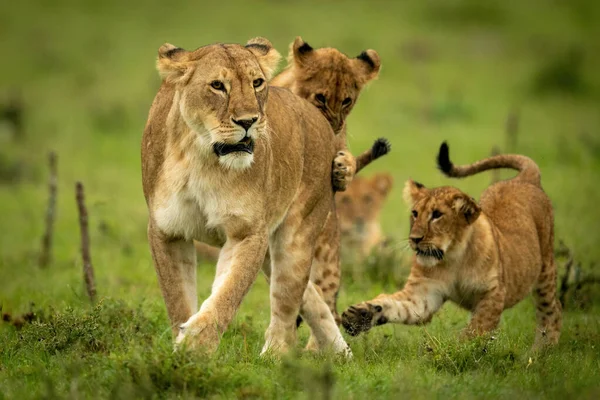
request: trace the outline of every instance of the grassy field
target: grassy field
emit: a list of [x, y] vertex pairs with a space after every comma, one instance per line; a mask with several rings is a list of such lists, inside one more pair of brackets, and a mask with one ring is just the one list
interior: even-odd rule
[[[269, 317], [267, 284], [260, 276], [223, 340], [216, 358], [205, 359], [172, 352], [170, 332], [146, 240], [147, 213], [141, 187], [139, 147], [147, 112], [160, 81], [154, 67], [157, 48], [166, 41], [189, 49], [213, 42], [243, 42], [257, 35], [268, 37], [283, 54], [297, 34], [314, 46], [334, 46], [353, 56], [370, 47], [379, 51], [383, 66], [380, 76], [363, 94], [349, 119], [350, 146], [356, 154], [382, 135], [393, 143], [393, 152], [363, 172], [390, 171], [396, 183], [383, 214], [384, 231], [398, 241], [408, 235], [407, 211], [400, 198], [403, 181], [411, 176], [429, 186], [452, 183], [476, 197], [490, 181], [488, 173], [458, 182], [443, 178], [433, 163], [440, 142], [448, 139], [455, 162], [464, 164], [488, 155], [493, 145], [533, 157], [542, 168], [543, 184], [556, 209], [556, 235], [572, 249], [584, 275], [594, 273], [593, 263], [600, 259], [600, 38], [600, 6], [594, 1], [526, 1], [507, 6], [507, 2], [466, 0], [410, 2], [310, 2], [304, 1], [202, 2], [116, 1], [39, 1], [4, 2], [0, 7], [0, 43], [5, 55], [0, 66], [0, 111], [11, 98], [23, 98], [24, 132], [16, 137], [8, 122], [0, 121], [0, 307], [14, 318], [32, 310], [37, 318], [20, 329], [0, 321], [0, 398], [256, 397], [261, 398], [599, 398], [600, 389], [600, 296], [588, 287], [583, 306], [566, 308], [560, 345], [543, 355], [529, 354], [534, 332], [534, 311], [530, 298], [505, 314], [494, 341], [459, 342], [456, 338], [469, 315], [448, 304], [427, 327], [385, 326], [348, 341], [356, 357], [350, 361], [301, 353], [308, 331], [303, 325], [297, 353], [278, 361], [258, 357]], [[74, 185], [77, 179], [85, 183], [99, 302], [91, 307], [83, 286]], [[59, 186], [53, 262], [43, 270], [37, 265], [47, 198], [47, 153], [52, 149], [58, 153]], [[339, 298], [339, 308], [396, 288], [394, 279], [369, 279], [373, 274], [348, 274]], [[213, 274], [210, 264], [198, 267], [200, 300], [208, 295]], [[379, 275], [406, 276], [406, 265], [386, 263], [369, 268], [390, 269]], [[519, 120], [516, 141], [506, 138], [505, 123], [510, 113]]]

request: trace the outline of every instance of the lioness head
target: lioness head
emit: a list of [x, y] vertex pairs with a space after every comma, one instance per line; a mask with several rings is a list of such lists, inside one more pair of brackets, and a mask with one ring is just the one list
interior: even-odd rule
[[411, 207], [409, 244], [416, 254], [417, 261], [421, 266], [432, 267], [436, 265], [446, 257], [453, 257], [464, 251], [464, 245], [466, 241], [466, 237], [471, 231], [471, 225], [479, 217], [481, 210], [474, 200], [466, 194], [453, 187], [442, 187], [431, 189], [426, 188], [421, 184], [408, 179], [403, 192], [405, 200]]
[[386, 198], [392, 186], [392, 177], [386, 173], [381, 173], [369, 178], [356, 176], [346, 190], [336, 195], [336, 209], [341, 233], [342, 249], [345, 253], [348, 249], [362, 257], [367, 256], [377, 244], [381, 243], [383, 239], [379, 218]]
[[256, 38], [251, 40], [244, 46], [233, 44], [217, 44], [202, 47], [194, 51], [188, 51], [169, 44], [162, 45], [158, 52], [157, 68], [164, 81], [175, 86], [176, 94], [174, 98], [184, 123], [189, 127], [190, 133], [195, 136], [193, 141], [208, 153], [214, 153], [220, 164], [228, 168], [246, 169], [253, 161], [254, 141], [266, 132], [265, 104], [267, 100], [268, 90], [267, 82], [270, 78], [280, 59], [280, 55], [265, 38]]
[[343, 128], [346, 118], [352, 109], [364, 85], [378, 76], [380, 65], [380, 60], [376, 51], [370, 49], [364, 51], [355, 58], [350, 58], [335, 48], [326, 48], [314, 49], [298, 36], [291, 45], [288, 62], [295, 70], [296, 82], [292, 89], [294, 93], [314, 104], [324, 115], [328, 120], [333, 129], [337, 133]]

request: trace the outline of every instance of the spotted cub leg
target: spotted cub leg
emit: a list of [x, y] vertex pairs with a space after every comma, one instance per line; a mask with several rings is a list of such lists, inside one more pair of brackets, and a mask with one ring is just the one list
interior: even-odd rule
[[463, 333], [463, 335], [469, 338], [493, 331], [498, 325], [500, 321], [501, 315], [504, 309], [505, 292], [498, 284], [484, 295], [474, 308], [470, 322]]
[[351, 306], [342, 315], [342, 324], [347, 332], [353, 336], [369, 330], [374, 326], [390, 323], [415, 324], [424, 324], [430, 322], [433, 315], [444, 303], [445, 288], [444, 283], [428, 279], [420, 280], [410, 276], [407, 284], [403, 290], [391, 295], [382, 294], [372, 300]]
[[534, 345], [534, 349], [539, 349], [549, 345], [553, 345], [557, 344], [560, 336], [562, 321], [562, 307], [556, 296], [556, 269], [553, 252], [549, 251], [543, 262], [542, 269], [534, 291], [534, 298], [536, 306], [536, 315], [537, 325]]
[[346, 149], [338, 152], [333, 162], [332, 184], [335, 191], [345, 191], [347, 187], [353, 179], [356, 169], [356, 160], [352, 154]]

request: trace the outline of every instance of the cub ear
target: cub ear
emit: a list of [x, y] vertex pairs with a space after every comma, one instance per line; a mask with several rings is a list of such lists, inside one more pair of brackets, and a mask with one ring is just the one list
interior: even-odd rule
[[459, 194], [453, 198], [452, 205], [453, 209], [458, 213], [463, 214], [467, 223], [470, 224], [476, 221], [479, 216], [481, 212], [480, 208], [477, 204], [474, 199], [464, 194]]
[[375, 50], [369, 49], [364, 51], [352, 60], [355, 70], [357, 74], [362, 80], [363, 85], [374, 79], [378, 76], [381, 65], [380, 59], [378, 54]]
[[188, 52], [181, 48], [175, 46], [169, 43], [165, 43], [158, 49], [157, 69], [160, 75], [163, 80], [171, 83], [175, 83], [181, 80], [188, 73], [191, 68], [186, 62]]
[[412, 206], [422, 198], [427, 195], [428, 191], [425, 186], [418, 182], [416, 182], [410, 179], [405, 182], [405, 185], [403, 191], [403, 198], [407, 205]]
[[267, 80], [271, 79], [281, 59], [280, 53], [274, 48], [269, 40], [261, 37], [257, 37], [248, 41], [245, 47], [253, 53], [257, 58], [260, 66]]
[[373, 176], [372, 181], [373, 187], [380, 193], [385, 197], [391, 189], [393, 185], [393, 179], [391, 175], [387, 173], [380, 173]]
[[303, 66], [307, 64], [314, 53], [314, 49], [299, 36], [298, 36], [290, 46], [290, 54], [288, 57], [288, 62], [293, 62], [299, 66]]

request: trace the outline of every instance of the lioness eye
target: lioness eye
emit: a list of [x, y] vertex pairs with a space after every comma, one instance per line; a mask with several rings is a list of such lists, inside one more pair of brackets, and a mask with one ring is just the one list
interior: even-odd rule
[[343, 100], [342, 105], [345, 106], [345, 107], [350, 105], [352, 101], [351, 98], [348, 97]]
[[217, 80], [210, 82], [211, 87], [216, 90], [224, 91], [225, 88], [223, 82]]
[[434, 210], [432, 213], [432, 218], [433, 220], [436, 219], [440, 218], [443, 214], [438, 210]]
[[415, 218], [417, 218], [418, 214], [419, 213], [415, 210], [412, 210], [412, 216]]
[[254, 88], [261, 87], [264, 82], [265, 81], [261, 78], [258, 78], [253, 81], [253, 84]]
[[326, 99], [324, 95], [320, 93], [318, 94], [316, 94], [315, 99], [319, 102], [323, 104], [327, 103], [326, 102]]

